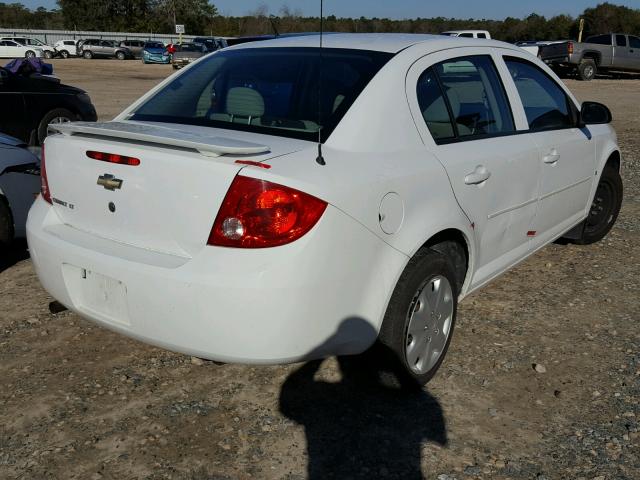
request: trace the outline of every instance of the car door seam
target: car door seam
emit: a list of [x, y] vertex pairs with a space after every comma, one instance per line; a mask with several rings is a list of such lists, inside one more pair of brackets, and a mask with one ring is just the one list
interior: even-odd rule
[[540, 201], [544, 200], [552, 196], [580, 185], [593, 179], [591, 178], [594, 178], [590, 176], [586, 178], [574, 183], [554, 191], [548, 193], [540, 197]]

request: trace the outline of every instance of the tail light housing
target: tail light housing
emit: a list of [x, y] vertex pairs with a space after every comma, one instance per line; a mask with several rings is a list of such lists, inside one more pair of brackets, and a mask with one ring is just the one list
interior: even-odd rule
[[568, 52], [569, 54], [573, 54], [574, 52], [574, 46], [573, 42], [569, 42], [568, 45]]
[[132, 166], [136, 166], [140, 165], [140, 160], [137, 158], [116, 154], [103, 152], [93, 151], [87, 151], [86, 154], [89, 158], [110, 163], [126, 165]]
[[288, 244], [304, 236], [319, 220], [327, 207], [327, 203], [313, 196], [286, 186], [248, 177], [236, 176], [227, 193], [213, 225], [208, 241], [208, 245], [242, 248], [267, 248]]
[[41, 150], [40, 172], [41, 178], [41, 194], [43, 199], [48, 203], [52, 204], [51, 192], [50, 191], [47, 176], [45, 162], [45, 144], [43, 143]]

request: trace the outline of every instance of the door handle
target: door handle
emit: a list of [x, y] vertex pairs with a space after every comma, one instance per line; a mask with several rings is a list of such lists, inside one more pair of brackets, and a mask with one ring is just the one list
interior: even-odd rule
[[552, 149], [548, 154], [543, 157], [543, 159], [544, 163], [549, 164], [554, 164], [558, 162], [560, 158], [560, 154], [558, 153], [556, 149]]
[[473, 172], [466, 175], [464, 180], [466, 185], [476, 185], [481, 184], [487, 181], [491, 177], [491, 173], [482, 165], [478, 165]]

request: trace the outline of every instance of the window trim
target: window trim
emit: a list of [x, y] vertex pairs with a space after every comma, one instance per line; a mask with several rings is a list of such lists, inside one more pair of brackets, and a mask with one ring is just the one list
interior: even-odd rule
[[[507, 61], [508, 63], [510, 61], [529, 65], [536, 69], [552, 82], [563, 94], [571, 117], [571, 125], [561, 127], [539, 128], [533, 129], [531, 128], [527, 118], [527, 129], [520, 132], [525, 133], [534, 133], [552, 131], [558, 131], [576, 128], [578, 128], [579, 118], [579, 110], [565, 90], [555, 79], [536, 64], [526, 59], [509, 55], [503, 55], [502, 58], [508, 69]], [[524, 109], [524, 105], [520, 94], [518, 91], [518, 96]]]
[[[418, 81], [427, 71], [431, 70], [436, 79], [443, 99], [445, 103], [454, 134], [454, 137], [439, 139], [434, 138], [423, 115], [421, 115], [428, 131], [436, 145], [448, 145], [458, 143], [509, 136], [520, 133], [517, 129], [514, 112], [501, 74], [491, 53], [479, 54], [465, 55], [458, 57], [454, 57], [435, 63], [424, 70], [418, 77]], [[476, 57], [486, 57], [490, 60], [501, 87], [507, 109], [510, 115], [513, 131], [484, 134], [470, 135], [460, 137], [457, 126], [450, 102], [443, 87], [442, 81], [435, 67], [443, 63], [454, 61], [459, 61]], [[418, 87], [416, 83], [416, 92]]]

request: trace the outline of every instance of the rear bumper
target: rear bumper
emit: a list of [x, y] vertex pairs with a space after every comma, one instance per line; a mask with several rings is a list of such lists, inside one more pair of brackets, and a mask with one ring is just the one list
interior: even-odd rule
[[[283, 363], [338, 354], [361, 353], [374, 342], [395, 283], [407, 259], [352, 219], [330, 206], [317, 226], [297, 242], [279, 248], [247, 250], [205, 246], [194, 258], [187, 259], [153, 252], [102, 239], [61, 224], [54, 209], [39, 197], [29, 213], [27, 235], [32, 259], [42, 285], [54, 298], [83, 317], [128, 336], [171, 350], [224, 362], [247, 363]], [[105, 281], [87, 284], [82, 272], [116, 281], [118, 288], [103, 291]], [[343, 321], [354, 318], [365, 320], [367, 328], [338, 330]], [[103, 294], [113, 296], [97, 308], [95, 299]]]

